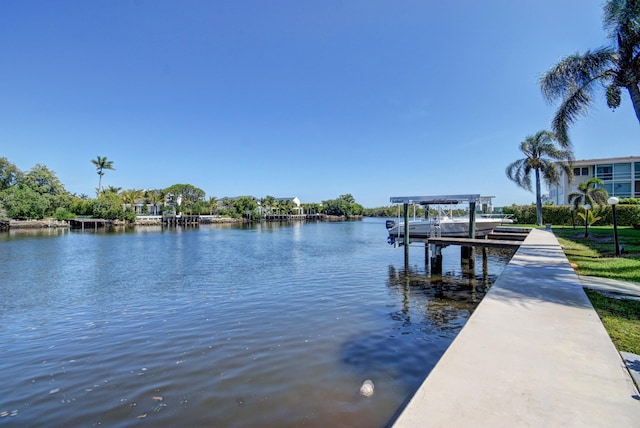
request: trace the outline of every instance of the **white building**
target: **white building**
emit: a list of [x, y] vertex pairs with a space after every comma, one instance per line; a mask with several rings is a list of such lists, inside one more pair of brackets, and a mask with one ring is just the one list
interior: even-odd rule
[[573, 170], [574, 176], [571, 182], [563, 171], [561, 174], [560, 185], [554, 185], [550, 187], [549, 200], [557, 205], [566, 205], [569, 203], [568, 198], [569, 194], [576, 191], [580, 183], [585, 182], [594, 177], [601, 179], [604, 183], [603, 187], [606, 189], [610, 196], [615, 196], [621, 198], [640, 197], [640, 156], [631, 156], [622, 158], [609, 158], [599, 159], [577, 160], [573, 162]]

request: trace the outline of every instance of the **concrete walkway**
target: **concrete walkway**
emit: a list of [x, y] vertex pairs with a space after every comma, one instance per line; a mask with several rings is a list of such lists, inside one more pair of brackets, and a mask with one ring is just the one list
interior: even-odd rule
[[615, 348], [582, 288], [582, 283], [568, 262], [554, 235], [548, 231], [534, 229], [454, 341], [396, 421], [395, 427], [532, 427], [555, 426], [604, 427], [640, 427], [640, 396], [622, 358]]
[[633, 282], [623, 281], [604, 278], [580, 275], [579, 277], [584, 287], [602, 292], [602, 293], [613, 297], [626, 298], [640, 300], [640, 284]]

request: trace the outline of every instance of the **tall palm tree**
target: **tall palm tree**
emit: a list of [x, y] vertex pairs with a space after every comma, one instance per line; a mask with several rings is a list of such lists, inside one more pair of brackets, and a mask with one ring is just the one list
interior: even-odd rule
[[623, 88], [629, 93], [637, 119], [640, 123], [640, 26], [640, 0], [608, 0], [604, 5], [603, 27], [607, 30], [611, 45], [565, 57], [557, 64], [544, 74], [540, 81], [542, 91], [545, 98], [551, 102], [561, 99], [559, 107], [552, 121], [552, 128], [562, 146], [566, 148], [570, 146], [568, 131], [569, 126], [575, 122], [577, 118], [586, 114], [593, 101], [593, 96], [598, 89], [604, 90], [608, 107], [614, 109], [620, 106]]
[[99, 194], [102, 190], [101, 181], [104, 174], [104, 170], [116, 170], [113, 166], [113, 161], [108, 161], [106, 157], [97, 156], [96, 160], [95, 158], [90, 161], [95, 165], [97, 172], [99, 176], [99, 184], [97, 190]]
[[542, 177], [548, 185], [560, 183], [560, 170], [564, 171], [568, 176], [572, 177], [571, 163], [573, 159], [572, 151], [556, 147], [555, 143], [556, 137], [553, 133], [543, 130], [532, 136], [528, 136], [520, 145], [520, 150], [525, 154], [525, 158], [516, 161], [508, 165], [505, 172], [508, 178], [524, 189], [532, 191], [531, 172], [535, 173], [536, 214], [537, 224], [542, 226], [541, 180]]
[[602, 187], [597, 187], [605, 183], [600, 179], [594, 177], [585, 182], [578, 184], [577, 192], [573, 192], [568, 195], [568, 201], [576, 208], [584, 204], [597, 205], [601, 206], [605, 205], [609, 195], [607, 191]]

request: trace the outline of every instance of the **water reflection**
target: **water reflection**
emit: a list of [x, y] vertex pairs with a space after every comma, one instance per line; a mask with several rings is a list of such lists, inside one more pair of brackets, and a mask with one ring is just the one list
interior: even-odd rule
[[[457, 256], [445, 255], [445, 273], [439, 277], [428, 276], [423, 265], [402, 269], [402, 254], [386, 245], [383, 221], [370, 220], [351, 223], [224, 225], [202, 225], [197, 228], [147, 226], [109, 232], [66, 231], [59, 236], [44, 235], [40, 240], [18, 238], [2, 242], [0, 336], [0, 412], [18, 410], [17, 417], [5, 420], [21, 426], [37, 426], [53, 420], [60, 426], [110, 425], [194, 426], [385, 426], [433, 367], [454, 338], [502, 266], [491, 258], [487, 274], [463, 275]], [[360, 388], [366, 378], [374, 381], [375, 391], [372, 397], [361, 396]]]
[[34, 238], [45, 238], [58, 236], [62, 236], [69, 233], [69, 228], [57, 227], [55, 228], [12, 228], [7, 231], [0, 232], [0, 242], [10, 240], [8, 239], [27, 238], [29, 237]]

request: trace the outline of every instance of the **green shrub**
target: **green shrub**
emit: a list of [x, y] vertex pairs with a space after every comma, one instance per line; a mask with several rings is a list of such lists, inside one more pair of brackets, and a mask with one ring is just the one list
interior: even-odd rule
[[[570, 205], [561, 206], [549, 205], [543, 205], [542, 209], [543, 213], [543, 223], [550, 223], [556, 225], [572, 225], [572, 214]], [[535, 205], [511, 205], [503, 208], [503, 214], [512, 214], [514, 219], [517, 223], [530, 224], [536, 224], [536, 218]], [[628, 226], [640, 224], [640, 205], [636, 205], [618, 204], [616, 210], [617, 220], [617, 224], [621, 226]], [[599, 218], [593, 225], [604, 226], [613, 224], [612, 212], [612, 208], [609, 204], [601, 207], [597, 206], [592, 210], [592, 215]], [[573, 214], [574, 221], [577, 226], [581, 224], [585, 221], [579, 218], [578, 213], [584, 214], [583, 208], [578, 208]]]
[[54, 217], [55, 219], [60, 221], [72, 219], [76, 217], [76, 215], [67, 209], [63, 207], [59, 207], [55, 210]]

